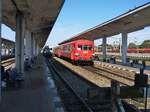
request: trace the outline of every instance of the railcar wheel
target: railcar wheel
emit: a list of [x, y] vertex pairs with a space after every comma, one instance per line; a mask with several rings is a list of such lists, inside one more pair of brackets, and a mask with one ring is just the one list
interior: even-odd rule
[[90, 62], [90, 65], [93, 66], [94, 64], [94, 62]]
[[74, 65], [79, 65], [79, 62], [78, 61], [74, 61]]
[[74, 66], [75, 65], [75, 61], [73, 60], [71, 60], [71, 62]]

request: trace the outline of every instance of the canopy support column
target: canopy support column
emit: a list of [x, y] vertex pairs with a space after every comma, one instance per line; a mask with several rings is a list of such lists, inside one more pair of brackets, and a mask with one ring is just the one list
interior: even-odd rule
[[103, 58], [106, 58], [106, 50], [107, 38], [103, 37], [105, 38], [102, 38], [102, 48]]
[[34, 52], [33, 48], [34, 49], [33, 45], [33, 41], [34, 37], [33, 39], [33, 33], [31, 33], [31, 58], [35, 57], [34, 56], [33, 50]]
[[35, 38], [35, 56], [39, 55], [37, 53], [37, 40]]
[[32, 45], [31, 32], [30, 33], [27, 29], [25, 35], [26, 40], [26, 44], [25, 48], [26, 56], [30, 61], [32, 57]]
[[39, 51], [39, 46], [37, 42], [36, 49], [36, 53], [38, 57]]
[[127, 62], [127, 40], [128, 36], [127, 38], [127, 33], [122, 33], [122, 64], [126, 64]]
[[33, 36], [33, 57], [35, 57], [35, 44], [36, 46], [35, 38]]
[[18, 78], [23, 79], [24, 69], [24, 38], [25, 28], [25, 24], [24, 17], [22, 13], [18, 12], [16, 16], [16, 36], [15, 38], [16, 42], [15, 51], [15, 55], [16, 67], [18, 74]]

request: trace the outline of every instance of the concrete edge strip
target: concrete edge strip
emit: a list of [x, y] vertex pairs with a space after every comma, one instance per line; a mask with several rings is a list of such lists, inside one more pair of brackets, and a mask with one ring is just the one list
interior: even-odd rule
[[[109, 64], [107, 64], [103, 62], [99, 62], [96, 64], [100, 64], [105, 67], [109, 67], [116, 68], [120, 70], [127, 71], [131, 73], [138, 73], [140, 72], [135, 70], [119, 67], [121, 66], [113, 66]], [[148, 74], [146, 75], [150, 76], [150, 74]]]
[[103, 64], [103, 66], [107, 67], [116, 68], [120, 70], [131, 72], [133, 73], [137, 71], [135, 71], [130, 69], [123, 68], [118, 66], [113, 65], [115, 66], [109, 65], [111, 64], [107, 64], [100, 62], [97, 64]]
[[48, 82], [49, 88], [50, 88], [54, 95], [53, 96], [52, 101], [54, 104], [56, 112], [65, 112], [64, 109], [63, 105], [61, 104], [63, 104], [57, 90], [57, 88], [52, 77], [51, 78], [51, 74], [48, 70], [49, 77], [48, 75]]

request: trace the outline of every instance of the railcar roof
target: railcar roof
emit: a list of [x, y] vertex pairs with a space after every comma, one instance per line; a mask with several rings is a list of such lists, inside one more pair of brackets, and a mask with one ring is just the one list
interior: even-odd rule
[[86, 41], [89, 42], [93, 42], [93, 41], [85, 39], [81, 39], [79, 40], [75, 40], [70, 42], [59, 44], [60, 45], [65, 45], [69, 43], [81, 42], [85, 41], [84, 42]]

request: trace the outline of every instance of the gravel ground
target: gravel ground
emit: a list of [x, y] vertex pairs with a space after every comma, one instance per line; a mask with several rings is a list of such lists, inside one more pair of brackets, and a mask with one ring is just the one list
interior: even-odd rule
[[54, 58], [65, 66], [69, 68], [78, 74], [82, 77], [86, 79], [100, 87], [110, 87], [111, 82], [110, 81], [110, 80], [96, 74], [87, 70], [82, 68], [83, 67], [72, 65], [72, 64], [68, 62], [63, 60], [56, 57]]
[[[69, 68], [78, 74], [82, 77], [99, 86], [100, 87], [110, 87], [110, 80], [101, 76], [100, 76], [95, 73], [93, 73], [79, 66], [73, 65], [70, 63], [59, 58], [56, 57], [54, 58], [65, 66]], [[134, 79], [135, 73], [135, 71], [130, 72], [128, 71], [119, 71], [119, 73], [122, 73], [122, 75], [128, 74], [129, 78]], [[137, 105], [135, 106], [144, 105], [137, 102], [134, 101], [133, 104]], [[120, 69], [115, 68], [111, 68], [110, 70], [118, 72], [117, 71]], [[102, 65], [95, 64], [94, 66], [97, 67], [102, 67]], [[148, 100], [148, 105], [150, 104]], [[149, 109], [149, 106], [148, 107]]]

